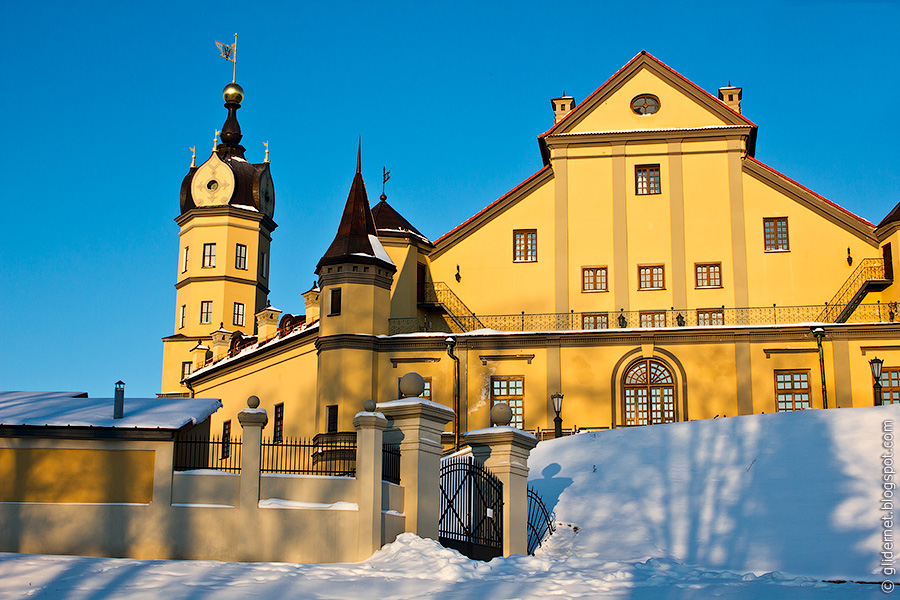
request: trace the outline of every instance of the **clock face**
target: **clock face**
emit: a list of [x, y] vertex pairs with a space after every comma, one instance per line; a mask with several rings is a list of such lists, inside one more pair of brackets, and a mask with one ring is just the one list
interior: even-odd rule
[[214, 206], [227, 205], [233, 193], [234, 187], [234, 175], [231, 169], [213, 152], [211, 157], [197, 169], [192, 180], [192, 195], [196, 206]]
[[270, 174], [267, 169], [261, 176], [259, 187], [259, 201], [261, 212], [269, 217], [273, 217], [274, 211], [274, 185]]

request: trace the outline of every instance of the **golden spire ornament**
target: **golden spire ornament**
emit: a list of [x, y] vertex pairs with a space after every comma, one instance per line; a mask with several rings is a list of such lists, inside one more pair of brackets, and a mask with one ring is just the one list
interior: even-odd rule
[[215, 152], [217, 147], [218, 142], [218, 138], [220, 131], [221, 130], [215, 129], [214, 139], [213, 148], [213, 152]]
[[268, 163], [269, 161], [269, 143], [270, 142], [267, 141], [263, 142], [263, 143], [265, 147], [265, 152], [264, 163]]
[[195, 147], [190, 147], [192, 154], [191, 164], [190, 167], [193, 168], [196, 166], [195, 162], [196, 156], [195, 151]]

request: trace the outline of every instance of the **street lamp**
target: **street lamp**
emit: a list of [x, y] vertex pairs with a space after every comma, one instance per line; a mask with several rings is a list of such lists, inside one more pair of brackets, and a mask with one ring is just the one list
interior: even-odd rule
[[554, 419], [555, 427], [555, 438], [559, 438], [562, 437], [562, 419], [560, 415], [563, 397], [563, 394], [557, 392], [551, 395], [552, 404], [556, 415]]
[[870, 366], [874, 381], [873, 385], [874, 395], [874, 402], [875, 406], [880, 406], [883, 404], [883, 400], [881, 392], [882, 386], [880, 382], [882, 372], [883, 360], [876, 357], [869, 361], [870, 362]]

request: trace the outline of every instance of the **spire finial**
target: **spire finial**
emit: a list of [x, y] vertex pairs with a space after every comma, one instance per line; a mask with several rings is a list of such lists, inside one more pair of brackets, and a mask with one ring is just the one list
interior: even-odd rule
[[383, 184], [382, 193], [379, 200], [385, 201], [387, 197], [385, 193], [385, 186], [386, 182], [390, 179], [390, 171], [383, 167]]
[[361, 137], [360, 135], [358, 142], [357, 168], [356, 172], [357, 174], [361, 173]]
[[267, 141], [263, 142], [265, 147], [265, 152], [264, 163], [268, 163], [269, 161], [269, 143], [270, 142]]
[[213, 146], [213, 151], [215, 151], [218, 144], [218, 138], [220, 131], [221, 130], [215, 129], [214, 139]]
[[196, 167], [195, 161], [196, 157], [195, 151], [195, 147], [190, 147], [190, 149], [192, 153], [192, 161], [190, 167], [192, 168]]

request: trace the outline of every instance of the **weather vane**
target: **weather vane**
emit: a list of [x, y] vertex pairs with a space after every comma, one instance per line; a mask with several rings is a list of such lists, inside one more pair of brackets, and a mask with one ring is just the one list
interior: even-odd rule
[[233, 78], [232, 83], [235, 83], [236, 77], [236, 50], [238, 33], [234, 33], [234, 45], [229, 45], [216, 40], [216, 44], [220, 52], [220, 55], [227, 60], [233, 63]]
[[383, 167], [383, 182], [382, 197], [386, 199], [385, 190], [385, 186], [386, 182], [390, 179], [390, 170], [386, 170], [386, 167]]
[[267, 163], [269, 162], [269, 143], [270, 142], [267, 141], [263, 142], [263, 143], [265, 147], [265, 155], [264, 162]]

